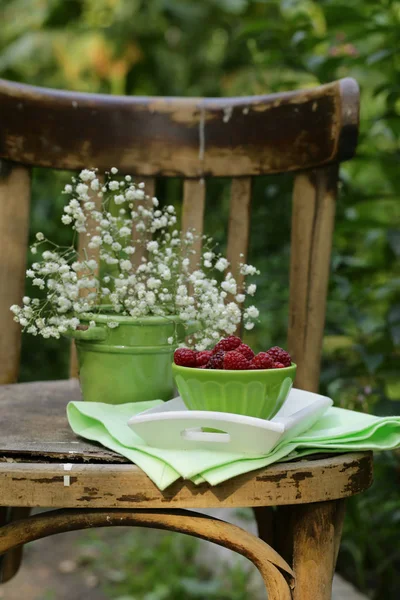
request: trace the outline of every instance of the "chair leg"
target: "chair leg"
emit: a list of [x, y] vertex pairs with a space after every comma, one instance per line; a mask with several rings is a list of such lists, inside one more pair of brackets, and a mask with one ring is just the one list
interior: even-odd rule
[[292, 600], [291, 587], [293, 583], [293, 572], [289, 566], [276, 551], [257, 537], [232, 524], [197, 513], [186, 511], [120, 510], [88, 510], [70, 509], [52, 511], [7, 524], [0, 528], [0, 555], [25, 543], [59, 533], [76, 530], [95, 527], [127, 526], [137, 526], [175, 531], [207, 540], [230, 549], [248, 558], [259, 570], [263, 578], [270, 600]]
[[275, 513], [274, 508], [270, 506], [264, 507], [257, 507], [253, 508], [253, 512], [257, 525], [258, 534], [260, 538], [265, 542], [274, 547], [274, 541]]
[[[8, 581], [17, 574], [21, 564], [23, 552], [23, 545], [19, 547], [11, 550], [0, 557], [0, 584]], [[22, 507], [0, 507], [0, 527], [19, 519], [23, 519], [29, 516], [31, 509]]]
[[293, 591], [293, 600], [331, 600], [332, 592], [332, 583], [340, 542], [345, 511], [345, 504], [344, 500], [331, 501], [283, 507], [279, 507], [277, 515], [275, 534], [275, 546], [286, 560], [292, 565], [295, 576], [295, 585]]

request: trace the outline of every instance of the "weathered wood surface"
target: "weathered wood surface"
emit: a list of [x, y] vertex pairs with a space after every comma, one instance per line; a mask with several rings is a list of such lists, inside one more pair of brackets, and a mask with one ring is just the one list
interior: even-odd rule
[[329, 458], [278, 464], [231, 479], [214, 487], [205, 484], [197, 485], [179, 479], [162, 493], [139, 468], [131, 464], [97, 464], [75, 463], [72, 457], [63, 462], [73, 463], [72, 470], [67, 472], [70, 477], [70, 486], [64, 486], [64, 463], [38, 461], [30, 463], [11, 462], [0, 462], [0, 505], [63, 507], [100, 508], [201, 508], [270, 506], [316, 502], [351, 496], [368, 488], [372, 481], [372, 456], [367, 453], [353, 453]]
[[253, 562], [262, 575], [270, 600], [291, 600], [290, 585], [293, 586], [293, 572], [290, 567], [275, 550], [255, 536], [235, 525], [199, 514], [185, 511], [175, 511], [171, 513], [164, 511], [105, 511], [87, 510], [82, 512], [75, 510], [66, 510], [62, 511], [52, 511], [10, 524], [0, 529], [0, 554], [19, 545], [59, 533], [97, 527], [132, 526], [169, 530], [207, 540], [241, 554]]
[[274, 545], [280, 553], [293, 567], [296, 577], [295, 585], [293, 591], [293, 600], [304, 600], [310, 598], [318, 600], [330, 600], [332, 592], [332, 583], [341, 536], [344, 514], [344, 499], [304, 505], [279, 507], [276, 516], [276, 528]]
[[178, 176], [197, 178], [208, 176], [245, 176], [307, 169], [352, 157], [356, 146], [358, 125], [358, 87], [355, 81], [348, 78], [311, 89], [271, 95], [220, 99], [127, 97], [70, 92], [40, 88], [0, 80], [0, 109], [2, 116], [0, 135], [0, 156], [23, 164], [74, 170], [93, 165], [102, 170], [109, 168], [110, 156], [114, 165], [123, 171], [141, 175]]
[[[142, 258], [147, 256], [148, 252], [146, 246], [147, 242], [151, 240], [151, 233], [145, 232], [142, 236], [142, 244], [137, 244], [137, 231], [132, 231], [132, 241], [135, 248], [135, 253], [131, 257], [131, 261], [134, 266], [137, 267], [142, 263]], [[154, 178], [150, 177], [137, 177], [135, 183], [145, 183], [145, 191], [147, 198], [143, 201], [137, 203], [137, 207], [140, 203], [145, 208], [149, 210], [153, 209], [154, 207], [152, 200], [155, 195], [156, 183]]]
[[45, 382], [0, 386], [0, 455], [25, 457], [29, 459], [36, 458], [55, 458], [73, 460], [76, 452], [80, 459], [107, 462], [127, 462], [122, 457], [95, 444], [77, 438], [70, 429], [66, 417], [66, 408], [68, 401], [82, 400], [78, 380], [73, 380]]
[[[68, 401], [81, 398], [76, 380], [60, 382], [34, 383], [0, 387], [0, 505], [8, 506], [91, 507], [163, 507], [167, 504], [176, 508], [232, 506], [257, 506], [313, 502], [349, 496], [366, 489], [372, 481], [372, 462], [370, 453], [357, 453], [279, 464], [234, 478], [216, 487], [211, 487], [207, 484], [196, 486], [189, 482], [179, 481], [162, 493], [141, 470], [118, 455], [99, 446], [76, 437], [68, 426], [64, 410]], [[71, 486], [64, 487], [64, 462], [72, 463]]]
[[183, 186], [182, 221], [181, 228], [183, 234], [194, 229], [195, 240], [191, 248], [196, 252], [189, 257], [190, 266], [193, 271], [199, 261], [202, 248], [202, 240], [204, 221], [204, 216], [206, 196], [206, 188], [204, 178], [197, 180], [185, 180]]
[[317, 393], [319, 385], [320, 364], [325, 320], [327, 294], [337, 189], [337, 165], [332, 165], [311, 172], [297, 175], [295, 179], [293, 198], [291, 255], [290, 292], [288, 343], [289, 351], [297, 364], [296, 387]]
[[251, 194], [251, 178], [238, 178], [232, 180], [229, 216], [228, 231], [227, 258], [230, 263], [230, 270], [234, 276], [238, 284], [238, 289], [240, 292], [243, 284], [243, 275], [240, 274], [239, 263], [246, 263], [249, 242], [250, 230]]
[[[87, 211], [83, 206], [83, 210], [87, 217], [86, 227], [86, 231], [79, 233], [78, 240], [78, 252], [80, 261], [95, 259], [99, 265], [100, 248], [89, 248], [88, 243], [92, 236], [96, 235], [96, 228], [98, 224], [92, 216], [90, 211]], [[77, 353], [74, 339], [71, 341], [70, 364], [70, 377], [75, 378], [79, 378], [79, 370]], [[95, 204], [96, 210], [101, 211], [102, 199], [98, 194], [89, 189], [88, 193], [91, 199]], [[96, 290], [84, 288], [80, 290], [80, 296], [86, 296], [91, 292]], [[102, 183], [104, 179], [103, 175], [99, 174], [98, 178]], [[98, 277], [98, 269], [93, 273]], [[89, 233], [91, 237], [87, 237]]]
[[30, 188], [30, 170], [24, 167], [11, 164], [0, 160], [0, 333], [0, 384], [12, 383], [17, 380], [19, 368], [21, 333], [21, 327], [13, 319], [13, 315], [9, 309], [12, 304], [21, 304], [25, 286], [25, 271], [29, 224]]

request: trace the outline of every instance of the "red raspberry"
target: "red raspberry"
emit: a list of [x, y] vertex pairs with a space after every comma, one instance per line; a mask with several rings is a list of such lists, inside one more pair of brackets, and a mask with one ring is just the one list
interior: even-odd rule
[[278, 362], [282, 364], [286, 367], [288, 367], [291, 365], [292, 361], [291, 357], [288, 352], [277, 346], [271, 348], [267, 351], [269, 355], [273, 358], [274, 362]]
[[274, 367], [274, 361], [270, 355], [265, 352], [261, 352], [255, 356], [251, 362], [252, 367], [256, 369], [270, 369]]
[[285, 368], [285, 365], [281, 364], [283, 363], [275, 362], [273, 368]]
[[196, 351], [186, 348], [179, 348], [175, 350], [174, 357], [174, 361], [176, 365], [187, 367], [196, 367]]
[[196, 365], [197, 367], [201, 367], [207, 365], [208, 362], [212, 355], [212, 351], [200, 351], [202, 352], [197, 352], [196, 357]]
[[223, 339], [218, 342], [215, 346], [213, 350], [213, 354], [221, 350], [226, 351], [224, 352], [235, 350], [242, 343], [239, 337], [235, 336], [230, 336], [228, 337]]
[[226, 370], [247, 370], [249, 366], [249, 362], [240, 352], [234, 351], [229, 351], [225, 353], [223, 364], [223, 368]]
[[236, 351], [241, 353], [246, 359], [250, 361], [253, 359], [255, 355], [252, 349], [247, 345], [243, 343], [241, 345], [236, 348]]
[[214, 354], [213, 353], [211, 357], [207, 364], [207, 369], [223, 369], [223, 362], [225, 354], [225, 352], [221, 351], [219, 351]]

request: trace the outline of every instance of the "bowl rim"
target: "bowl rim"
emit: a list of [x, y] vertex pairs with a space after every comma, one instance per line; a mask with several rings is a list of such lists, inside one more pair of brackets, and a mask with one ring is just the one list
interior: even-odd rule
[[187, 367], [180, 365], [178, 365], [172, 362], [173, 369], [185, 369], [185, 371], [190, 372], [221, 373], [226, 373], [230, 374], [237, 373], [252, 373], [256, 374], [259, 373], [278, 372], [283, 373], [297, 369], [297, 364], [293, 362], [291, 364], [289, 367], [278, 368], [264, 369], [250, 369], [236, 370], [214, 369], [201, 369], [197, 367]]

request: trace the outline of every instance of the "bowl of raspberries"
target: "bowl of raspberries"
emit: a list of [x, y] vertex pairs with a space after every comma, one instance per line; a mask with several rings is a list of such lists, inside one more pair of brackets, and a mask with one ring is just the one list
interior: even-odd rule
[[178, 390], [188, 409], [193, 410], [228, 412], [265, 419], [273, 417], [285, 401], [293, 384], [296, 372], [296, 367], [289, 354], [283, 349], [276, 346], [257, 354], [237, 336], [230, 336], [219, 341], [212, 350], [196, 351], [186, 348], [178, 348], [174, 354], [173, 373]]

